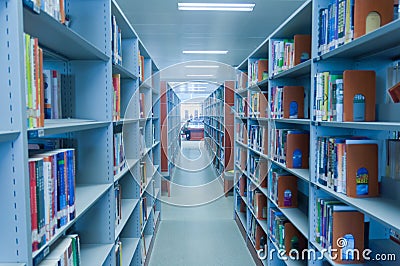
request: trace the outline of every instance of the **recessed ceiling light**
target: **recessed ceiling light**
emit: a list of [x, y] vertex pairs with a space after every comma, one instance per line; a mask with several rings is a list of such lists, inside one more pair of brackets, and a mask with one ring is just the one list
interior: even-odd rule
[[209, 51], [203, 50], [185, 50], [181, 53], [186, 54], [226, 54], [229, 52], [226, 50], [207, 50]]
[[185, 76], [189, 77], [212, 77], [215, 75], [209, 74], [189, 74]]
[[237, 4], [239, 3], [178, 3], [178, 10], [187, 11], [241, 11], [248, 12], [253, 11], [255, 5], [254, 3], [248, 4], [250, 3]]
[[186, 65], [185, 68], [219, 68], [219, 66], [217, 65]]

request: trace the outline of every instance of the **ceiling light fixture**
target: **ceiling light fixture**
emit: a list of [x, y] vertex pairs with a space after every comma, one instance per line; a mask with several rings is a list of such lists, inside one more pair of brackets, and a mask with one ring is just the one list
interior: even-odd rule
[[185, 50], [181, 52], [184, 54], [226, 54], [229, 52], [226, 50], [207, 50], [209, 51], [203, 50]]
[[185, 11], [236, 11], [249, 12], [253, 11], [255, 5], [253, 2], [252, 4], [246, 3], [241, 4], [233, 3], [178, 3], [178, 10]]
[[189, 74], [185, 76], [189, 77], [212, 77], [215, 75], [209, 74]]
[[217, 65], [186, 65], [185, 68], [219, 68], [219, 66]]

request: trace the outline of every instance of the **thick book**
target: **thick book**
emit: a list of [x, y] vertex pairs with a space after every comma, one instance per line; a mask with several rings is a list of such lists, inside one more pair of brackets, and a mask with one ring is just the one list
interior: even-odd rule
[[343, 74], [343, 121], [347, 122], [358, 121], [375, 121], [375, 113], [376, 91], [376, 76], [375, 71], [365, 70], [346, 70]]
[[297, 191], [297, 177], [296, 177], [292, 175], [279, 175], [276, 181], [277, 182], [276, 186], [277, 192], [277, 205], [281, 208], [295, 208], [298, 206]]
[[380, 27], [387, 24], [393, 20], [394, 13], [393, 10], [394, 3], [393, 0], [382, 0], [378, 1], [374, 0], [354, 0], [354, 38], [357, 38], [363, 35], [375, 30]]
[[351, 144], [351, 139], [346, 142], [346, 192], [347, 196], [360, 198], [361, 197], [375, 197], [379, 195], [378, 184], [378, 145], [376, 144], [363, 143], [357, 144]]
[[310, 59], [311, 57], [311, 35], [303, 35], [297, 34], [299, 35], [294, 35], [294, 66], [306, 61]]
[[289, 119], [290, 118], [296, 119], [299, 118], [304, 118], [304, 87], [300, 86], [284, 86], [283, 91], [283, 118]]
[[363, 258], [360, 254], [359, 260], [355, 260], [357, 259], [351, 251], [352, 249], [361, 251], [364, 250], [364, 214], [356, 211], [340, 211], [340, 207], [338, 210], [333, 209], [332, 218], [332, 248], [338, 250], [340, 255], [336, 259], [332, 260], [337, 263], [346, 264], [359, 263], [363, 262]]
[[290, 132], [287, 134], [286, 149], [286, 167], [291, 168], [300, 168], [307, 169], [309, 166], [309, 133], [294, 132]]

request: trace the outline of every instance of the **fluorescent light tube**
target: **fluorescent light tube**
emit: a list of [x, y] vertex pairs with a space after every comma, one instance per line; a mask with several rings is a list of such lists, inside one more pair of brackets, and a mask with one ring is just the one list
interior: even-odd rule
[[187, 11], [239, 11], [248, 12], [253, 11], [255, 4], [243, 3], [244, 4], [230, 3], [178, 3], [178, 10]]
[[181, 52], [184, 54], [226, 54], [229, 52], [226, 50], [207, 50], [209, 51], [203, 50], [185, 50]]
[[219, 68], [219, 66], [217, 65], [186, 65], [185, 68]]
[[212, 77], [215, 75], [209, 74], [189, 74], [185, 76], [189, 77]]

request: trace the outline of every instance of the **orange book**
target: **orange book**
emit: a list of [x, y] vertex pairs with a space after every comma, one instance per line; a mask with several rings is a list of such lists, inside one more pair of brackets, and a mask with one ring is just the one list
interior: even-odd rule
[[290, 254], [291, 250], [295, 250], [299, 251], [299, 254], [301, 254], [303, 250], [307, 248], [307, 240], [293, 224], [287, 221], [284, 225], [284, 242], [286, 253], [287, 256], [291, 254], [292, 254], [293, 256], [293, 252], [291, 253]]
[[263, 73], [268, 73], [268, 60], [266, 59], [259, 59], [258, 62], [258, 67], [257, 78], [258, 82], [262, 81], [263, 79]]
[[[361, 263], [363, 260], [362, 254], [361, 254], [364, 249], [364, 216], [362, 213], [355, 211], [335, 211], [334, 209], [332, 216], [332, 234], [333, 238], [331, 242], [333, 250], [338, 250], [337, 254], [342, 254], [346, 255], [346, 249], [351, 249], [360, 251], [360, 260], [344, 260], [343, 257], [338, 255], [333, 261], [337, 263], [344, 264], [348, 264]], [[347, 244], [343, 247], [342, 243], [346, 243]]]
[[267, 236], [266, 234], [261, 227], [257, 223], [256, 227], [255, 240], [255, 246], [256, 250], [262, 249], [265, 247], [261, 247], [261, 239], [263, 236], [265, 240]]
[[289, 168], [298, 168], [307, 169], [309, 166], [309, 134], [304, 133], [296, 134], [289, 133], [287, 136], [287, 140], [285, 150], [286, 148], [286, 166]]
[[393, 10], [394, 0], [378, 0], [380, 1], [372, 0], [355, 0], [354, 7], [354, 38], [357, 38], [366, 34], [392, 21], [394, 13]]
[[375, 71], [363, 70], [346, 70], [343, 74], [343, 100], [344, 98], [343, 107], [343, 122], [356, 121], [374, 121], [375, 119], [376, 86], [376, 76]]
[[297, 193], [297, 179], [295, 176], [291, 175], [286, 175], [288, 176], [279, 176], [278, 181], [277, 187], [278, 191], [278, 201], [277, 203], [280, 208], [295, 208], [298, 206]]
[[346, 144], [346, 190], [347, 196], [356, 198], [367, 197], [376, 197], [379, 195], [378, 180], [378, 144]]
[[311, 35], [295, 35], [294, 38], [294, 66], [306, 61], [311, 58]]
[[284, 86], [283, 91], [283, 114], [284, 118], [288, 119], [291, 118], [297, 118], [299, 119], [304, 118], [304, 87], [300, 86]]
[[65, 22], [65, 5], [64, 1], [66, 0], [61, 0], [59, 1], [60, 9], [59, 7], [60, 13], [60, 21], [63, 25]]
[[254, 199], [255, 214], [258, 220], [266, 220], [267, 218], [267, 199], [265, 195], [260, 192], [255, 192]]

